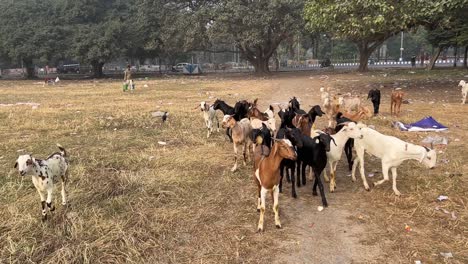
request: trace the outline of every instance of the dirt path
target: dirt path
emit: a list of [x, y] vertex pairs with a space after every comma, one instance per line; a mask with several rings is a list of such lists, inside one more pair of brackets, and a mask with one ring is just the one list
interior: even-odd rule
[[[298, 199], [291, 198], [290, 184], [286, 183], [280, 202], [281, 213], [283, 228], [289, 239], [280, 242], [282, 254], [277, 258], [277, 263], [371, 263], [376, 262], [383, 257], [382, 245], [372, 243], [362, 244], [372, 240], [367, 237], [372, 228], [359, 221], [361, 203], [363, 199], [359, 194], [363, 191], [359, 183], [352, 183], [346, 167], [345, 158], [338, 166], [337, 191], [331, 195], [328, 190], [328, 184], [325, 184], [327, 198], [330, 206], [319, 213], [317, 207], [322, 204], [320, 198], [311, 195], [311, 183], [310, 178], [306, 186], [297, 189]], [[295, 95], [300, 99], [302, 108], [308, 109], [310, 105], [319, 103], [319, 92], [320, 82], [317, 77], [311, 80], [307, 77], [297, 77], [293, 78], [281, 79], [275, 82], [276, 87], [271, 95], [270, 102], [284, 102], [286, 96]], [[325, 118], [318, 118], [318, 127], [325, 127]]]

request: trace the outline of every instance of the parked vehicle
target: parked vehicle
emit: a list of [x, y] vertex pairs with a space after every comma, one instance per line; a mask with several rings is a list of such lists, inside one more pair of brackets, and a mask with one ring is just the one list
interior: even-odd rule
[[184, 66], [185, 67], [190, 63], [178, 63], [174, 66], [172, 66], [172, 71], [176, 72], [180, 72], [183, 71]]
[[70, 73], [75, 73], [79, 74], [80, 72], [80, 64], [65, 64], [67, 65], [62, 65], [57, 67], [57, 73], [65, 74]]

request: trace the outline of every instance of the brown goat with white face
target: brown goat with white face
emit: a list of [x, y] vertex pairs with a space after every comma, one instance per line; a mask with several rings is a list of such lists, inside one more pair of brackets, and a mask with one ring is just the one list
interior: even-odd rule
[[241, 144], [243, 145], [243, 154], [244, 160], [243, 162], [245, 167], [247, 160], [250, 160], [250, 153], [249, 149], [252, 143], [250, 136], [252, 129], [249, 119], [246, 118], [242, 119], [238, 122], [234, 119], [234, 115], [225, 115], [223, 119], [222, 126], [224, 128], [230, 128], [232, 133], [232, 137], [235, 155], [235, 163], [231, 170], [233, 173], [237, 168], [237, 152], [238, 154], [237, 146]]
[[273, 203], [273, 210], [275, 214], [275, 224], [277, 228], [281, 228], [281, 225], [279, 217], [279, 205], [278, 201], [279, 197], [280, 169], [280, 164], [283, 159], [297, 160], [297, 154], [291, 142], [287, 139], [283, 139], [279, 140], [276, 140], [268, 157], [263, 156], [260, 152], [254, 152], [254, 171], [255, 169], [254, 179], [258, 188], [258, 204], [257, 209], [260, 213], [260, 217], [258, 225], [258, 230], [259, 232], [263, 231], [265, 207], [265, 200], [268, 191], [272, 191]]
[[399, 115], [400, 113], [400, 108], [402, 103], [404, 92], [399, 90], [393, 90], [391, 96], [391, 115]]

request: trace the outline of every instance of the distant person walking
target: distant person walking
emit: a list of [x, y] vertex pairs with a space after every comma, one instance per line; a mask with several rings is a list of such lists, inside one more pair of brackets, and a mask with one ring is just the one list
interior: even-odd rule
[[412, 56], [411, 59], [411, 63], [412, 67], [415, 67], [416, 65], [416, 56]]
[[122, 90], [127, 91], [129, 89], [133, 91], [134, 87], [132, 76], [131, 67], [130, 65], [127, 65], [127, 67], [125, 71], [124, 72], [124, 89]]

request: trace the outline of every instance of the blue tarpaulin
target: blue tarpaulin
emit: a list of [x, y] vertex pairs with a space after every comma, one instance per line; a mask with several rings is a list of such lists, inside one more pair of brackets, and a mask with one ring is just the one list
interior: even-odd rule
[[400, 122], [396, 122], [401, 131], [441, 131], [446, 130], [449, 128], [445, 126], [436, 121], [435, 119], [430, 116], [428, 116], [414, 123], [408, 124], [404, 124]]

